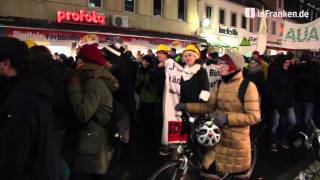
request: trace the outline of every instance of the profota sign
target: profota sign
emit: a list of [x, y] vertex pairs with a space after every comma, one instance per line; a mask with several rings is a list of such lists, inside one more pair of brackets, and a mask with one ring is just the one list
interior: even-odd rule
[[312, 22], [303, 24], [297, 24], [286, 21], [285, 22], [282, 41], [282, 47], [286, 48], [295, 49], [319, 49], [320, 45], [320, 20], [318, 17], [318, 19]]
[[56, 15], [56, 19], [58, 23], [72, 22], [81, 23], [85, 23], [101, 25], [105, 25], [105, 16], [103, 15], [98, 15], [96, 11], [92, 11], [92, 12], [84, 10], [81, 10], [77, 12], [67, 11], [59, 10]]

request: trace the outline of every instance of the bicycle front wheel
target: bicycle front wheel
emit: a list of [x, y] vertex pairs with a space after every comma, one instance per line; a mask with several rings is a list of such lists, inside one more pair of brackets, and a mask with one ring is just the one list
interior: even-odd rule
[[183, 173], [186, 172], [184, 168], [183, 170], [181, 167], [181, 161], [175, 160], [173, 161], [171, 161], [163, 165], [157, 170], [152, 175], [149, 179], [150, 180], [187, 180], [187, 173]]

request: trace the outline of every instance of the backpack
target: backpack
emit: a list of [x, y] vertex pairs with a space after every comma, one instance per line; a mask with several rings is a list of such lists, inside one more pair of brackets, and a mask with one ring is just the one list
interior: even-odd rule
[[250, 81], [248, 79], [244, 78], [239, 87], [238, 93], [238, 97], [241, 103], [243, 104], [244, 102], [244, 97]]
[[[249, 80], [245, 78], [244, 78], [241, 83], [239, 87], [238, 93], [238, 97], [242, 105], [244, 102], [244, 97], [249, 84], [250, 80]], [[218, 82], [218, 88], [220, 85], [221, 81]]]

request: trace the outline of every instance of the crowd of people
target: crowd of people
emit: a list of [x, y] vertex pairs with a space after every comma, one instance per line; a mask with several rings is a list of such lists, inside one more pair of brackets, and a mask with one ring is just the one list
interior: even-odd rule
[[[296, 135], [301, 131], [311, 134], [310, 120], [313, 119], [318, 125], [320, 120], [320, 93], [320, 65], [319, 61], [314, 61], [307, 53], [297, 57], [291, 52], [270, 57], [260, 55], [258, 51], [254, 51], [249, 59], [236, 52], [225, 53], [221, 58], [218, 53], [206, 49], [202, 51], [195, 45], [187, 45], [179, 55], [175, 49], [163, 44], [158, 45], [155, 55], [150, 49], [145, 56], [139, 50], [136, 56], [117, 43], [100, 48], [98, 43], [85, 44], [78, 48], [76, 58], [57, 53], [52, 54], [47, 47], [34, 44], [28, 47], [29, 44], [14, 38], [0, 36], [0, 179], [23, 180], [58, 180], [87, 180], [120, 179], [128, 165], [131, 157], [130, 149], [131, 144], [141, 144], [147, 152], [165, 155], [170, 153], [170, 148], [161, 143], [164, 106], [163, 100], [166, 78], [166, 67], [169, 62], [179, 64], [182, 68], [180, 84], [180, 99], [174, 109], [182, 112], [182, 117], [186, 117], [186, 112], [197, 113], [216, 113], [216, 124], [223, 129], [222, 138], [218, 145], [208, 149], [201, 164], [208, 173], [215, 171], [236, 173], [246, 171], [250, 166], [250, 128], [252, 136], [259, 136], [263, 132], [268, 135], [264, 144], [273, 152], [290, 148], [291, 144], [297, 140]], [[248, 79], [243, 98], [238, 94], [244, 81]]]

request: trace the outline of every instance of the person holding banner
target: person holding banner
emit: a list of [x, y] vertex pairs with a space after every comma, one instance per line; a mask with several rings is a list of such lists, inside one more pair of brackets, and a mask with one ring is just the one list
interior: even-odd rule
[[221, 78], [219, 70], [219, 66], [217, 64], [219, 59], [219, 55], [218, 52], [212, 52], [210, 53], [209, 53], [205, 63], [203, 64], [203, 68], [206, 69], [208, 77], [209, 83], [209, 88], [210, 92], [216, 90], [218, 86], [218, 82], [222, 79]]
[[222, 80], [216, 91], [211, 92], [209, 100], [203, 103], [181, 103], [176, 106], [176, 110], [187, 111], [193, 113], [208, 113], [215, 112], [216, 116], [215, 120], [215, 124], [222, 127], [222, 136], [220, 142], [216, 145], [207, 149], [207, 151], [202, 160], [202, 165], [208, 177], [213, 173], [219, 172], [224, 173], [238, 173], [246, 171], [251, 167], [251, 156], [250, 131], [250, 127], [258, 122], [260, 118], [259, 95], [256, 86], [250, 81], [245, 92], [243, 102], [239, 99], [238, 92], [244, 78], [243, 79], [242, 71], [244, 63], [244, 59], [242, 54], [230, 52], [221, 57], [218, 63]]
[[[157, 119], [163, 115], [163, 119], [161, 119], [162, 127], [162, 133], [161, 144], [164, 145], [160, 149], [159, 154], [164, 156], [171, 154], [169, 147], [170, 144], [176, 143], [181, 141], [180, 131], [176, 129], [181, 129], [181, 122], [180, 118], [176, 116], [175, 105], [179, 102], [180, 98], [180, 83], [182, 68], [179, 64], [169, 57], [169, 52], [170, 50], [168, 46], [164, 44], [160, 44], [157, 49], [157, 55], [159, 62], [156, 70], [155, 71], [158, 80], [157, 81], [160, 92], [159, 95], [164, 98], [161, 106], [163, 111], [161, 115], [158, 113], [156, 117]], [[160, 123], [160, 118], [156, 121]], [[161, 126], [159, 123], [159, 130]], [[175, 128], [179, 126], [180, 128]]]

